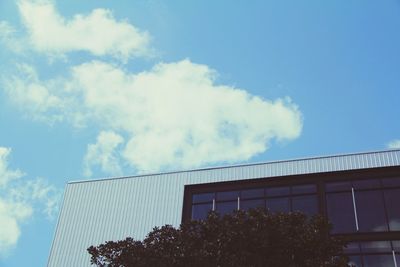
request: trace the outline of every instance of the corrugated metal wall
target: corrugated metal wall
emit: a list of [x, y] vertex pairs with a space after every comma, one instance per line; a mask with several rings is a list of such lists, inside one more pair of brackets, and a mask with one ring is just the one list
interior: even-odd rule
[[48, 263], [49, 267], [75, 267], [89, 266], [90, 257], [86, 250], [90, 245], [95, 245], [108, 240], [118, 240], [130, 236], [141, 240], [154, 226], [169, 224], [178, 226], [181, 220], [184, 185], [193, 184], [281, 176], [379, 167], [400, 166], [400, 150], [387, 151], [325, 157], [228, 167], [149, 175], [69, 183], [66, 188], [63, 203]]

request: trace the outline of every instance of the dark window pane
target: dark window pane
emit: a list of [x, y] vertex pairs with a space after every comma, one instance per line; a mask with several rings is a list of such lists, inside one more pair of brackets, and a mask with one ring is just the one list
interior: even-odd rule
[[347, 244], [347, 247], [344, 248], [344, 253], [347, 254], [359, 254], [360, 252], [360, 246], [358, 242], [352, 242]]
[[372, 241], [368, 242], [361, 242], [361, 247], [362, 253], [370, 253], [387, 252], [391, 252], [392, 250], [391, 246], [390, 241]]
[[237, 201], [228, 201], [230, 202], [225, 202], [217, 203], [216, 205], [216, 209], [220, 215], [224, 215], [232, 212], [237, 209], [238, 206]]
[[327, 207], [328, 217], [329, 221], [333, 224], [333, 233], [347, 233], [356, 232], [355, 219], [352, 198], [352, 193], [336, 193], [334, 194], [326, 194], [327, 202]]
[[358, 255], [351, 255], [353, 256], [349, 256], [349, 261], [348, 266], [351, 267], [362, 267], [361, 257]]
[[392, 254], [388, 254], [386, 255], [365, 255], [363, 256], [364, 262], [364, 267], [395, 267]]
[[289, 198], [274, 198], [272, 199], [267, 199], [267, 209], [268, 209], [272, 212], [289, 212], [290, 210], [290, 205]]
[[[396, 253], [400, 253], [400, 241], [396, 240], [397, 241], [392, 241], [393, 248]], [[400, 264], [399, 265], [400, 267]]]
[[266, 193], [267, 197], [278, 196], [289, 195], [290, 193], [290, 188], [288, 187], [272, 187], [270, 188], [266, 188]]
[[234, 200], [238, 198], [239, 196], [240, 191], [226, 191], [224, 192], [217, 192], [216, 197], [217, 201], [222, 200]]
[[309, 195], [311, 196], [302, 196], [292, 197], [292, 211], [300, 211], [309, 216], [314, 215], [318, 213], [318, 205], [317, 196], [313, 195]]
[[206, 218], [208, 214], [208, 212], [212, 210], [212, 203], [210, 204], [200, 204], [192, 205], [192, 219], [197, 220], [201, 220]]
[[383, 198], [381, 191], [365, 191], [363, 192], [356, 192], [355, 195], [357, 214], [359, 227], [359, 231], [364, 232], [370, 232], [387, 231], [387, 224], [385, 216]]
[[192, 197], [193, 204], [194, 203], [205, 202], [209, 202], [213, 200], [214, 196], [214, 193], [203, 193], [199, 194], [194, 194]]
[[386, 178], [382, 179], [383, 186], [388, 187], [395, 187], [400, 186], [400, 177], [395, 177], [397, 178]]
[[264, 208], [265, 206], [265, 200], [261, 199], [256, 199], [252, 200], [246, 200], [240, 201], [240, 209], [246, 211], [252, 208]]
[[380, 188], [380, 181], [377, 179], [369, 179], [367, 180], [359, 180], [353, 181], [353, 185], [354, 189], [376, 189]]
[[316, 185], [314, 184], [307, 184], [309, 185], [304, 185], [292, 186], [292, 194], [300, 194], [315, 193], [316, 191]]
[[341, 182], [327, 183], [326, 186], [326, 192], [330, 192], [345, 191], [351, 191], [351, 183], [348, 181], [343, 181], [345, 182]]
[[386, 190], [384, 191], [386, 210], [387, 208], [387, 213], [389, 221], [389, 227], [391, 231], [400, 231], [400, 189], [392, 189], [390, 190]]
[[264, 189], [262, 188], [257, 188], [253, 189], [243, 190], [241, 192], [241, 197], [242, 199], [255, 198], [260, 198], [264, 197]]

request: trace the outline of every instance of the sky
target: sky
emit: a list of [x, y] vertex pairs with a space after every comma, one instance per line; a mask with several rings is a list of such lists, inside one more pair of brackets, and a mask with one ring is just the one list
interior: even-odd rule
[[0, 266], [46, 266], [65, 186], [68, 181], [171, 171], [206, 167], [400, 148], [400, 0], [280, 1], [184, 1], [140, 0], [112, 1], [0, 0]]

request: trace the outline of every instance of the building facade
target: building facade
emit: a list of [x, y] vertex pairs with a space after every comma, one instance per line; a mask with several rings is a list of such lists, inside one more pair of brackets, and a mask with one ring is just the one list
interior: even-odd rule
[[396, 267], [400, 262], [400, 150], [383, 151], [302, 159], [236, 166], [107, 179], [75, 182], [68, 183], [65, 192], [63, 204], [49, 258], [48, 266], [90, 266], [90, 258], [86, 250], [90, 245], [96, 245], [109, 240], [119, 240], [129, 236], [142, 240], [153, 227], [168, 224], [178, 226], [181, 221], [204, 218], [211, 209], [223, 214], [238, 209], [245, 210], [254, 207], [264, 207], [273, 212], [301, 211], [311, 215], [319, 213], [328, 217], [334, 226], [332, 234], [346, 235], [352, 241], [346, 251], [356, 266], [375, 266]]

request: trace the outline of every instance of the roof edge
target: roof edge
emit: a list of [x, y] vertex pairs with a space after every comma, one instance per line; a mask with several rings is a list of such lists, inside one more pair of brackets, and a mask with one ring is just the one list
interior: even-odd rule
[[260, 162], [241, 164], [220, 166], [200, 168], [196, 169], [190, 169], [178, 171], [173, 171], [156, 173], [152, 173], [136, 175], [125, 176], [109, 177], [90, 179], [82, 180], [70, 181], [66, 184], [71, 184], [93, 182], [104, 181], [120, 179], [134, 178], [152, 176], [158, 176], [172, 174], [181, 173], [185, 173], [203, 171], [219, 169], [223, 169], [241, 167], [253, 166], [260, 165], [275, 164], [289, 162], [301, 161], [305, 161], [319, 159], [333, 158], [360, 155], [372, 154], [394, 152], [400, 152], [400, 148], [396, 149], [390, 149], [374, 151], [357, 152], [353, 153], [336, 154], [325, 156], [318, 156], [301, 158], [297, 158], [285, 160], [278, 160], [274, 161]]

